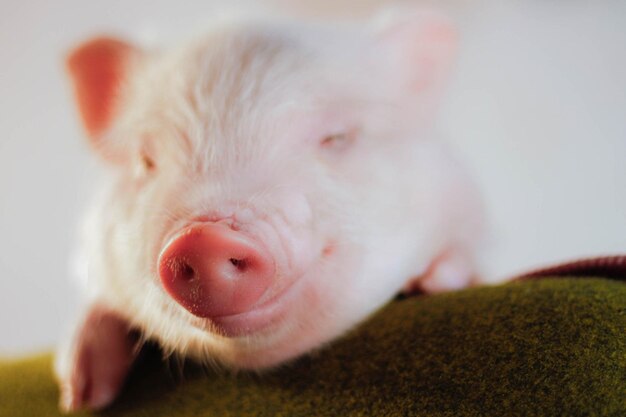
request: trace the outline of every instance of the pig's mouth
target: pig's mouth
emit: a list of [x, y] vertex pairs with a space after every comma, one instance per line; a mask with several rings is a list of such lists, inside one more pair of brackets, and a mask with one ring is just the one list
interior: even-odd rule
[[290, 309], [294, 304], [294, 299], [298, 298], [305, 281], [305, 277], [300, 277], [278, 293], [267, 300], [245, 312], [236, 314], [213, 317], [210, 320], [213, 325], [219, 333], [227, 337], [240, 337], [253, 334], [270, 329], [283, 321]]

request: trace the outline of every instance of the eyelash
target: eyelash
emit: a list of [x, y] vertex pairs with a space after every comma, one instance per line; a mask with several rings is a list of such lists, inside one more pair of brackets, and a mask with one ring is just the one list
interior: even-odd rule
[[320, 142], [320, 146], [323, 148], [341, 150], [345, 149], [354, 143], [356, 139], [357, 133], [355, 129], [351, 131], [343, 132], [326, 136]]

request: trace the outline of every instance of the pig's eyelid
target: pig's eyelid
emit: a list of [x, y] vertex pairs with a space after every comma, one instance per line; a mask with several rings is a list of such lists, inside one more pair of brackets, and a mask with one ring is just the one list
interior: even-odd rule
[[320, 143], [323, 146], [329, 146], [339, 141], [345, 140], [345, 134], [341, 133], [339, 134], [335, 134], [329, 135], [323, 138]]
[[156, 168], [156, 163], [155, 163], [153, 158], [152, 158], [145, 153], [141, 155], [141, 162], [143, 167], [146, 172], [150, 172], [155, 170]]
[[319, 143], [321, 147], [326, 148], [342, 148], [346, 147], [350, 144], [356, 139], [357, 133], [357, 129], [352, 129], [344, 131], [327, 135], [323, 137]]
[[144, 153], [140, 153], [137, 161], [133, 165], [133, 175], [137, 180], [147, 179], [156, 169], [156, 164], [153, 158], [148, 155]]

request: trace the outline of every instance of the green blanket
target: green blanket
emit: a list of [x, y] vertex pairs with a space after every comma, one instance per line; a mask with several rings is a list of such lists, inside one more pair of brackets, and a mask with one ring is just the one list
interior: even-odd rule
[[[588, 277], [583, 279], [548, 279], [515, 283], [433, 296], [421, 296], [394, 301], [357, 329], [328, 348], [276, 370], [261, 374], [220, 372], [161, 360], [158, 352], [148, 352], [138, 364], [115, 406], [97, 415], [110, 416], [405, 416], [626, 416], [626, 283]], [[0, 363], [0, 416], [57, 416], [57, 391], [51, 371], [51, 355], [45, 355], [16, 362]]]

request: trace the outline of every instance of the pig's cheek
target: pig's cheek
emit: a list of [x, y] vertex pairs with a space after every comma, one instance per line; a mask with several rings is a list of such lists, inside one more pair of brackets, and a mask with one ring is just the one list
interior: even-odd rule
[[272, 365], [303, 354], [330, 341], [344, 332], [356, 321], [352, 313], [353, 307], [346, 299], [351, 298], [345, 294], [351, 289], [340, 280], [330, 278], [335, 278], [344, 274], [336, 275], [332, 273], [317, 279], [310, 279], [294, 304], [295, 308], [292, 312], [294, 320], [288, 324], [286, 333], [282, 334], [279, 341], [261, 355], [255, 355], [254, 361], [261, 361], [260, 366]]
[[145, 187], [137, 189], [131, 214], [127, 223], [128, 236], [135, 237], [139, 239], [135, 246], [140, 250], [142, 258], [140, 264], [151, 272], [156, 272], [156, 261], [161, 250], [164, 244], [164, 239], [168, 232], [172, 230], [180, 209], [172, 204], [171, 197], [169, 201], [162, 190], [159, 193], [159, 184], [155, 182], [149, 184]]
[[118, 315], [100, 306], [92, 306], [88, 311], [83, 321], [77, 329], [73, 339], [68, 347], [60, 352], [57, 359], [56, 370], [60, 385], [60, 407], [67, 412], [75, 411], [81, 409], [100, 409], [109, 405], [119, 393], [128, 372], [136, 356], [136, 337], [131, 331], [127, 322]]

